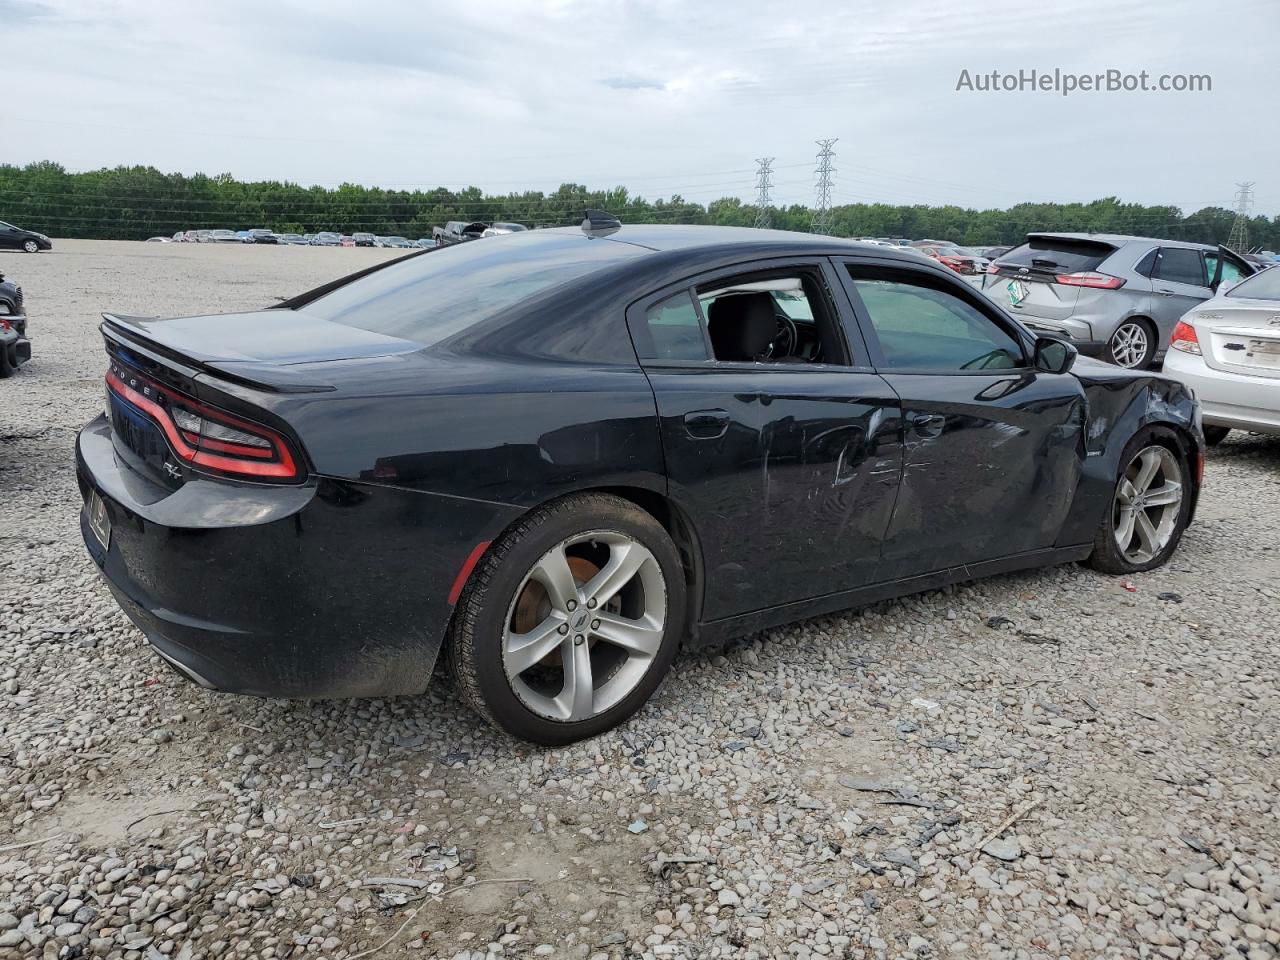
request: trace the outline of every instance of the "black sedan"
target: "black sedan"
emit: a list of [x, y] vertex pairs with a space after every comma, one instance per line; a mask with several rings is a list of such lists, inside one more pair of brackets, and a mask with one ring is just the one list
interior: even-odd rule
[[602, 217], [575, 228], [531, 231], [407, 255], [259, 312], [164, 320], [105, 315], [109, 413], [86, 425], [76, 444], [84, 542], [118, 601], [162, 657], [188, 678], [209, 688], [265, 696], [350, 697], [421, 693], [443, 655], [467, 704], [508, 732], [544, 744], [564, 743], [602, 732], [635, 712], [659, 685], [681, 643], [707, 643], [885, 598], [1022, 568], [1084, 560], [1110, 574], [1147, 570], [1167, 561], [1193, 514], [1204, 448], [1194, 396], [1175, 380], [1080, 359], [1066, 342], [1034, 336], [951, 272], [914, 254], [805, 234], [709, 227], [600, 227]]
[[18, 249], [30, 253], [36, 253], [40, 251], [52, 249], [52, 242], [49, 237], [43, 234], [21, 228], [0, 220], [0, 249]]

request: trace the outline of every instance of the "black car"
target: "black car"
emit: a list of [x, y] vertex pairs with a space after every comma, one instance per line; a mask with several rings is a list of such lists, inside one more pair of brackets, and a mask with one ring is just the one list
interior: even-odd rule
[[27, 319], [25, 312], [24, 296], [21, 287], [6, 279], [0, 273], [0, 379], [9, 377], [16, 368], [31, 357], [31, 348], [27, 335]]
[[52, 250], [52, 242], [46, 235], [14, 226], [0, 220], [0, 249], [19, 249], [29, 253], [36, 253], [42, 250]]
[[1175, 380], [1080, 359], [1065, 341], [1034, 336], [953, 273], [916, 255], [805, 234], [688, 225], [597, 228], [600, 217], [579, 229], [546, 229], [412, 253], [258, 312], [168, 320], [104, 315], [110, 413], [86, 425], [76, 443], [84, 542], [118, 601], [168, 663], [204, 687], [275, 697], [355, 697], [421, 693], [443, 653], [466, 702], [506, 731], [543, 744], [565, 743], [601, 732], [635, 712], [659, 685], [680, 643], [707, 643], [885, 598], [1021, 568], [1084, 560], [1112, 574], [1146, 570], [1166, 562], [1194, 514], [1204, 448], [1194, 396]]

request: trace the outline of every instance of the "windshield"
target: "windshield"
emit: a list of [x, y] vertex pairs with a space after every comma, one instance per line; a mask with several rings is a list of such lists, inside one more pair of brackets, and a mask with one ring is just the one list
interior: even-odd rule
[[1280, 267], [1271, 267], [1242, 281], [1228, 291], [1225, 295], [1234, 298], [1244, 298], [1274, 301], [1280, 301]]
[[571, 235], [526, 231], [482, 243], [459, 244], [408, 257], [360, 278], [300, 308], [328, 320], [430, 346], [528, 298], [616, 263], [645, 253], [644, 249], [632, 245]]

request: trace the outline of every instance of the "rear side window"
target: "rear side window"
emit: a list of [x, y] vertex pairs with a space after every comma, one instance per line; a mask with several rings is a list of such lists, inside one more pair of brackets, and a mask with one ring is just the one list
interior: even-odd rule
[[504, 237], [491, 238], [445, 247], [398, 262], [357, 279], [301, 307], [305, 311], [331, 321], [427, 345], [435, 344], [527, 299], [647, 251], [632, 245], [566, 234], [531, 231]]
[[688, 289], [647, 308], [644, 320], [652, 342], [652, 354], [654, 359], [699, 361], [708, 359], [708, 352], [698, 311]]
[[1115, 249], [1109, 244], [1064, 238], [1034, 238], [999, 257], [999, 262], [1004, 265], [1049, 271], [1055, 273], [1070, 273], [1095, 271], [1099, 266]]
[[1200, 251], [1192, 249], [1168, 247], [1160, 249], [1151, 276], [1155, 279], [1206, 287], [1207, 282]]

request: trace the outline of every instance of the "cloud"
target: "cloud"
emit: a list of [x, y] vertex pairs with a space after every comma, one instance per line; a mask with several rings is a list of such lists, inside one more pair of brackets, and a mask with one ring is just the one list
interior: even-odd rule
[[[991, 0], [969, 18], [926, 0], [773, 3], [758, 0], [614, 2], [579, 0], [410, 3], [364, 0], [356, 7], [339, 0], [224, 0], [217, 4], [175, 4], [168, 0], [0, 0], [6, 47], [40, 69], [6, 76], [6, 162], [55, 159], [77, 169], [124, 163], [324, 184], [352, 181], [393, 186], [477, 185], [488, 190], [554, 189], [564, 181], [627, 187], [650, 198], [678, 193], [693, 200], [752, 195], [754, 157], [775, 156], [775, 196], [782, 204], [812, 200], [814, 139], [838, 136], [836, 200], [1003, 206], [1023, 200], [1088, 199], [1108, 195], [1193, 208], [1229, 201], [1234, 180], [1258, 179], [1259, 209], [1280, 209], [1280, 186], [1264, 182], [1280, 146], [1280, 130], [1259, 121], [1259, 96], [1280, 86], [1280, 65], [1270, 54], [1280, 36], [1272, 0], [1236, 0], [1230, 22], [1250, 25], [1247, 43], [1233, 30], [1205, 30], [1201, 0], [1163, 0], [1159, 7], [1112, 0], [1069, 0], [1049, 7]], [[954, 90], [959, 72], [1031, 68], [1085, 72], [1111, 68], [1213, 74], [1213, 94], [979, 95]], [[1218, 144], [1227, 130], [1237, 132], [1226, 155]]]

